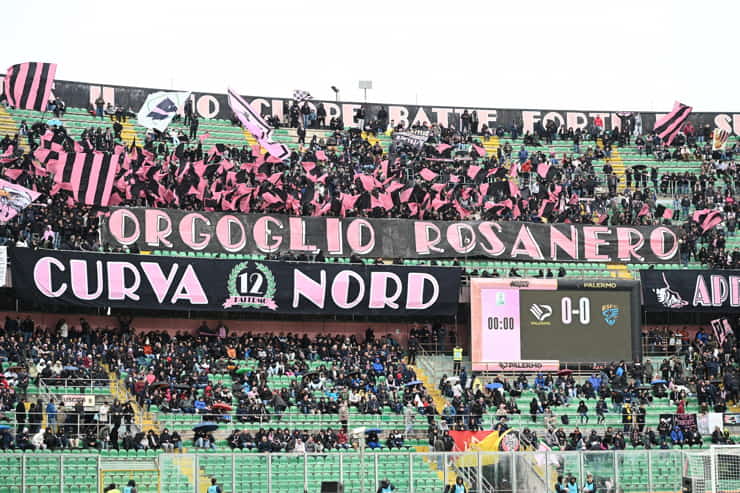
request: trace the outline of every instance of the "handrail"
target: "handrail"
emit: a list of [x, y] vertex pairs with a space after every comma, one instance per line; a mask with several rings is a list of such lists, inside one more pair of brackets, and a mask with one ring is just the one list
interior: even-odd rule
[[42, 383], [48, 387], [81, 388], [88, 388], [92, 389], [97, 388], [106, 387], [110, 384], [110, 380], [108, 378], [102, 379], [83, 378], [71, 377], [49, 377], [47, 378], [39, 378], [39, 383], [42, 384]]

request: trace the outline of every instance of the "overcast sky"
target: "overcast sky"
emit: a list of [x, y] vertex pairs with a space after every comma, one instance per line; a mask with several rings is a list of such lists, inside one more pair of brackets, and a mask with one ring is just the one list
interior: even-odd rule
[[640, 110], [669, 111], [675, 99], [694, 106], [695, 111], [740, 111], [740, 64], [736, 26], [740, 18], [740, 1], [627, 0], [505, 1], [313, 0], [309, 1], [129, 0], [124, 2], [32, 1], [4, 2], [0, 38], [0, 69], [27, 60], [57, 62], [57, 79], [222, 93], [229, 84], [245, 95], [290, 96], [294, 88], [308, 90], [317, 98], [335, 99], [330, 86], [339, 87], [341, 100], [363, 100], [358, 80], [372, 80], [369, 101], [505, 108]]

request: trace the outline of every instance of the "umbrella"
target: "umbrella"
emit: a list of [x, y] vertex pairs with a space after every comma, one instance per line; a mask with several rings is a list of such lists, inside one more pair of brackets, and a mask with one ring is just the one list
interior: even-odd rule
[[79, 369], [77, 366], [68, 365], [70, 366], [65, 366], [64, 365], [63, 370], [70, 371], [75, 371]]
[[174, 385], [174, 388], [181, 390], [186, 390], [191, 388], [191, 386], [186, 384], [178, 384]]
[[457, 376], [452, 376], [447, 378], [447, 381], [451, 383], [454, 383], [459, 381], [459, 377]]
[[367, 433], [371, 433], [373, 432], [377, 433], [381, 433], [383, 430], [379, 428], [366, 428], [364, 432], [367, 434]]
[[418, 380], [413, 380], [415, 381], [411, 381], [403, 385], [407, 387], [410, 386], [411, 386], [423, 384], [423, 382]]
[[47, 124], [51, 126], [62, 126], [62, 122], [58, 119], [54, 118], [56, 119], [51, 119], [47, 121]]
[[644, 170], [648, 167], [646, 165], [642, 164], [639, 164], [631, 166], [632, 169], [639, 170]]
[[566, 368], [566, 369], [559, 370], [556, 374], [556, 375], [560, 376], [571, 375], [573, 372], [573, 370], [569, 369]]
[[211, 422], [202, 422], [193, 427], [193, 431], [200, 432], [211, 432], [217, 430], [219, 426], [217, 423]]
[[11, 427], [10, 425], [2, 424], [0, 426], [0, 431], [4, 430], [8, 430], [12, 428]]
[[499, 382], [492, 382], [494, 383], [489, 383], [484, 386], [488, 389], [493, 390], [498, 389], [504, 387], [502, 386], [504, 385]]
[[226, 403], [222, 402], [217, 402], [219, 403], [215, 403], [212, 407], [214, 409], [221, 409], [229, 411], [232, 409], [232, 406]]
[[249, 369], [244, 367], [240, 368], [239, 368], [234, 372], [239, 375], [246, 373]]
[[656, 379], [651, 382], [652, 385], [662, 384], [666, 384], [667, 383], [666, 380], [660, 379]]
[[25, 370], [25, 367], [16, 365], [17, 366], [12, 366], [8, 368], [7, 367], [7, 371], [16, 372], [20, 370]]
[[165, 388], [169, 386], [169, 383], [167, 382], [162, 381], [158, 381], [153, 383], [150, 385], [150, 388], [156, 389], [157, 388]]

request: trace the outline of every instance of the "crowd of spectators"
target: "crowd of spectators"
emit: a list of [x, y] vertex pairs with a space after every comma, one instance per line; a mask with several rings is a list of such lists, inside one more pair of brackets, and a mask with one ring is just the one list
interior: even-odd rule
[[[675, 140], [670, 149], [690, 149], [704, 160], [701, 174], [678, 174], [656, 167], [636, 166], [625, 170], [626, 189], [618, 194], [618, 179], [610, 161], [613, 147], [631, 144], [634, 131], [607, 131], [593, 123], [581, 131], [559, 127], [553, 122], [537, 123], [533, 132], [522, 135], [529, 145], [517, 149], [505, 138], [522, 136], [521, 124], [491, 128], [478, 125], [470, 113], [456, 127], [415, 121], [411, 128], [387, 120], [387, 115], [378, 114], [357, 120], [368, 133], [407, 130], [428, 134], [427, 143], [418, 148], [408, 143], [395, 143], [386, 151], [357, 128], [334, 128], [330, 137], [313, 137], [308, 144], [301, 144], [284, 163], [264, 157], [251, 148], [218, 145], [206, 150], [199, 139], [152, 132], [139, 149], [132, 146], [120, 155], [121, 165], [111, 204], [174, 207], [190, 210], [239, 210], [247, 212], [282, 212], [286, 214], [450, 219], [621, 224], [652, 224], [670, 221], [657, 214], [658, 193], [673, 194], [674, 218], [682, 222], [681, 262], [698, 261], [717, 267], [740, 266], [740, 252], [727, 250], [725, 235], [734, 235], [736, 221], [734, 145], [723, 151], [706, 152], [707, 140], [688, 126]], [[41, 120], [30, 125], [23, 121], [17, 136], [6, 136], [0, 143], [4, 169], [23, 171], [16, 180], [43, 193], [41, 200], [0, 229], [0, 240], [31, 246], [69, 249], [110, 250], [98, 240], [99, 208], [76, 204], [34, 165], [33, 156], [48, 160], [44, 142], [56, 142], [65, 149], [114, 151], [117, 147], [116, 129], [101, 127], [88, 128], [76, 142], [68, 136], [63, 126], [50, 128]], [[724, 216], [724, 225], [702, 232], [689, 216], [690, 207], [720, 209]], [[286, 111], [286, 121], [272, 123], [324, 128], [333, 126], [317, 115], [305, 117], [302, 106]], [[664, 147], [657, 136], [648, 133], [635, 138], [639, 150], [658, 155]], [[491, 135], [501, 136], [503, 143], [492, 156], [481, 156], [481, 139]], [[572, 143], [572, 151], [557, 156], [553, 150], [538, 147], [559, 140]], [[43, 154], [23, 152], [17, 144], [26, 143]], [[120, 113], [113, 108], [107, 116], [119, 123]], [[551, 209], [542, 205], [549, 200], [555, 204]], [[104, 105], [95, 113], [106, 116]], [[198, 120], [191, 112], [188, 125]], [[646, 203], [650, 212], [641, 214]], [[596, 162], [604, 165], [597, 173]]]
[[[625, 444], [648, 447], [661, 447], [701, 445], [701, 436], [696, 428], [674, 423], [671, 416], [687, 415], [687, 403], [695, 397], [699, 406], [699, 415], [726, 412], [729, 403], [736, 403], [740, 397], [740, 375], [737, 369], [740, 353], [735, 337], [731, 335], [720, 345], [711, 333], [701, 328], [690, 337], [688, 330], [661, 328], [646, 330], [642, 337], [651, 354], [661, 354], [663, 359], [654, 365], [649, 357], [641, 362], [612, 362], [585, 379], [577, 379], [568, 372], [510, 376], [496, 376], [485, 384], [481, 376], [475, 373], [470, 376], [464, 367], [457, 375], [441, 377], [438, 387], [447, 400], [441, 419], [449, 429], [472, 430], [495, 429], [502, 432], [514, 426], [520, 429], [527, 426], [527, 420], [536, 423], [541, 419], [545, 426], [544, 436], [537, 436], [537, 432], [526, 428], [521, 433], [531, 444], [541, 440], [550, 446], [571, 449], [585, 449], [624, 448]], [[649, 409], [656, 399], [667, 399], [675, 407], [673, 412], [661, 418], [656, 430], [646, 425]], [[601, 432], [594, 430], [587, 435], [577, 428], [566, 434], [561, 428], [587, 425], [593, 419]], [[728, 432], [718, 429], [711, 433], [711, 443], [730, 443]], [[623, 429], [615, 429], [606, 425], [606, 416], [610, 414], [619, 416]], [[517, 400], [526, 391], [534, 394], [527, 408], [521, 410]]]

